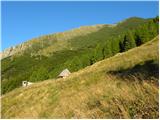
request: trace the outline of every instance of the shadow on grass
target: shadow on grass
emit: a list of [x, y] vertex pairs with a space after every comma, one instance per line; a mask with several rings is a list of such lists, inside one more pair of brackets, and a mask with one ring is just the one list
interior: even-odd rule
[[136, 79], [140, 80], [138, 81], [146, 80], [151, 81], [157, 84], [158, 86], [159, 72], [159, 64], [157, 59], [157, 61], [151, 60], [149, 61], [147, 61], [143, 63], [137, 65], [132, 68], [119, 70], [120, 71], [110, 71], [109, 73], [116, 76], [117, 77], [118, 77], [122, 79], [129, 79], [134, 80], [136, 76]]

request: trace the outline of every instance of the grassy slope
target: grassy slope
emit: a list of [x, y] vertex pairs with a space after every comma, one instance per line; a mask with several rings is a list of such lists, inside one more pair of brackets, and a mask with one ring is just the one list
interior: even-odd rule
[[[42, 82], [40, 82], [26, 88], [18, 88], [7, 94], [3, 96], [2, 101], [2, 118], [158, 118], [158, 88], [155, 82], [158, 81], [158, 77], [154, 76], [154, 73], [147, 77], [143, 77], [142, 71], [147, 71], [146, 67], [142, 67], [147, 65], [148, 61], [158, 61], [158, 37], [153, 40], [139, 47], [130, 50], [124, 53], [117, 54], [113, 57], [100, 61], [93, 65], [81, 70], [77, 72], [72, 73], [69, 77], [65, 79], [49, 80]], [[133, 74], [133, 68], [138, 65], [141, 67], [141, 71], [137, 74]], [[127, 75], [123, 74], [125, 69], [126, 70], [131, 73]], [[151, 62], [152, 67], [155, 68], [154, 65], [158, 66], [157, 62], [153, 63]], [[118, 70], [118, 73], [114, 72]]]
[[[88, 27], [84, 27], [77, 29], [61, 33], [49, 35], [47, 36], [43, 36], [39, 38], [28, 41], [24, 44], [26, 45], [25, 54], [21, 54], [18, 53], [12, 56], [2, 60], [2, 92], [3, 94], [8, 92], [16, 88], [21, 86], [21, 82], [24, 80], [33, 81], [39, 81], [44, 80], [50, 78], [55, 78], [64, 68], [68, 68], [71, 72], [76, 71], [90, 64], [90, 61], [89, 61], [96, 46], [98, 44], [103, 46], [108, 41], [112, 39], [112, 37], [116, 37], [118, 42], [120, 36], [122, 37], [124, 33], [128, 30], [134, 29], [144, 24], [148, 21], [148, 19], [134, 18], [129, 18], [123, 22], [119, 23], [115, 26], [103, 25], [92, 26]], [[80, 67], [78, 66], [75, 67], [74, 65], [68, 66], [69, 61], [74, 61], [74, 57], [82, 58], [81, 59], [82, 64], [83, 62], [83, 66]], [[35, 77], [33, 77], [35, 72], [39, 73], [41, 72], [38, 71], [42, 69], [44, 69], [45, 73], [43, 73], [44, 77], [46, 73], [47, 78], [38, 79], [34, 80]], [[84, 58], [87, 56], [89, 58]], [[22, 52], [23, 53], [23, 49]]]

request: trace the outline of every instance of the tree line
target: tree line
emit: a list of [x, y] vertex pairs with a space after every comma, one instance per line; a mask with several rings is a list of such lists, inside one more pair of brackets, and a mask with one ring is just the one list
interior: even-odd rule
[[116, 37], [113, 37], [109, 39], [106, 39], [105, 44], [104, 42], [102, 43], [97, 44], [94, 49], [90, 52], [80, 56], [75, 56], [71, 61], [67, 61], [65, 64], [65, 66], [73, 71], [76, 71], [86, 66], [94, 64], [96, 62], [112, 56], [116, 54], [116, 53], [128, 51], [130, 49], [141, 45], [147, 42], [155, 37], [159, 34], [159, 17], [155, 17], [157, 18], [152, 19], [147, 23], [139, 26], [137, 29], [131, 30], [126, 31], [125, 33]]
[[[158, 23], [158, 19], [156, 16], [156, 18], [151, 20], [146, 24], [140, 25], [137, 29], [131, 30], [129, 30], [124, 33], [123, 34], [116, 37], [113, 36], [112, 38], [106, 39], [106, 41], [102, 43], [98, 43], [93, 49], [88, 52], [86, 49], [86, 53], [82, 54], [77, 53], [76, 55], [69, 59], [66, 59], [66, 62], [63, 64], [59, 66], [57, 66], [55, 72], [49, 73], [49, 68], [45, 67], [47, 66], [42, 66], [32, 73], [32, 74], [29, 79], [31, 80], [29, 81], [36, 81], [43, 80], [47, 79], [52, 78], [58, 75], [60, 71], [64, 69], [64, 68], [68, 68], [71, 72], [76, 71], [85, 67], [93, 64], [99, 61], [112, 56], [116, 54], [116, 53], [128, 51], [128, 50], [141, 45], [147, 42], [157, 36], [159, 32]], [[52, 71], [54, 71], [53, 68]]]
[[[116, 53], [128, 51], [130, 49], [141, 45], [152, 39], [159, 34], [159, 17], [155, 17], [157, 18], [152, 19], [151, 18], [149, 22], [147, 21], [146, 23], [141, 25], [135, 29], [126, 30], [121, 34], [107, 38], [101, 42], [99, 42], [94, 46], [82, 49], [82, 50], [79, 49], [74, 51], [72, 50], [59, 51], [62, 53], [56, 53], [58, 54], [49, 58], [45, 57], [41, 57], [41, 59], [33, 59], [35, 58], [30, 59], [29, 55], [24, 56], [15, 61], [13, 65], [12, 64], [13, 68], [8, 71], [11, 72], [15, 72], [15, 77], [10, 77], [10, 74], [7, 74], [7, 76], [1, 76], [7, 79], [2, 81], [2, 94], [6, 93], [6, 92], [10, 91], [16, 87], [21, 86], [21, 81], [25, 80], [34, 82], [54, 78], [64, 69], [67, 68], [72, 72], [77, 71], [85, 67], [93, 64], [96, 62], [112, 56], [116, 54]], [[20, 71], [21, 71], [24, 70], [21, 74], [16, 75]], [[6, 61], [6, 65], [8, 65], [9, 61]], [[15, 70], [14, 68], [17, 64], [17, 68]], [[2, 65], [4, 66], [4, 60]], [[25, 69], [29, 70], [25, 72]]]

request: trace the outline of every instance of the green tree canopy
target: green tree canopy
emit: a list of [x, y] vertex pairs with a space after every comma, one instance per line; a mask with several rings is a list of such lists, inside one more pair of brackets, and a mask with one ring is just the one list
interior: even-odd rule
[[136, 44], [133, 36], [131, 32], [128, 31], [126, 35], [125, 34], [123, 43], [124, 47], [124, 51], [126, 51], [134, 47], [136, 47]]

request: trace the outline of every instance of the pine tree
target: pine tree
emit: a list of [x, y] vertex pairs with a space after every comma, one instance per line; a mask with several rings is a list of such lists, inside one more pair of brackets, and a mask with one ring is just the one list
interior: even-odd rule
[[119, 44], [119, 40], [117, 39], [112, 39], [111, 42], [111, 47], [112, 55], [114, 55], [120, 51]]
[[153, 20], [153, 22], [158, 24], [159, 22], [159, 16], [156, 16]]
[[87, 54], [85, 54], [81, 56], [81, 60], [83, 65], [83, 67], [85, 67], [89, 65], [90, 65], [89, 55]]
[[46, 68], [43, 66], [41, 66], [38, 70], [33, 72], [29, 79], [31, 80], [29, 81], [37, 81], [44, 80], [49, 78], [47, 68]]
[[102, 50], [102, 46], [99, 44], [98, 43], [94, 51], [94, 57], [96, 61], [102, 60], [103, 58]]
[[127, 32], [127, 33], [124, 37], [123, 46], [124, 44], [124, 51], [126, 51], [134, 47], [136, 47], [136, 45], [133, 35], [132, 36], [131, 32]]
[[136, 30], [135, 34], [135, 38], [136, 46], [140, 46], [142, 44], [142, 40], [140, 36], [140, 31], [138, 30], [140, 29]]
[[94, 56], [91, 56], [90, 61], [90, 65], [94, 64], [96, 61]]
[[111, 42], [110, 40], [107, 40], [102, 50], [103, 59], [111, 56], [112, 55]]
[[76, 71], [83, 67], [83, 65], [80, 59], [76, 56], [75, 56], [72, 61], [71, 63], [72, 67], [71, 65], [73, 71]]
[[148, 25], [149, 39], [151, 39], [158, 35], [158, 31], [159, 27], [158, 29], [158, 24], [156, 23], [152, 20], [150, 21], [149, 21]]
[[140, 35], [141, 40], [142, 44], [143, 44], [148, 41], [150, 40], [150, 36], [148, 28], [148, 26], [146, 24], [140, 27], [142, 28], [140, 29], [141, 31], [139, 35]]
[[120, 52], [124, 52], [125, 51], [123, 41], [120, 41], [119, 44]]

